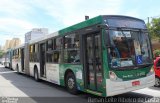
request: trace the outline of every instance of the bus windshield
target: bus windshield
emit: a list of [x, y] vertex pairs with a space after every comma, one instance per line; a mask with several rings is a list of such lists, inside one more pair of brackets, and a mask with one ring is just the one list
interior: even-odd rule
[[124, 30], [111, 30], [109, 31], [110, 43], [109, 53], [110, 57], [110, 64], [112, 68], [122, 67], [135, 66], [143, 65], [152, 63], [152, 59], [150, 43], [149, 39], [148, 34], [147, 32], [138, 31]]

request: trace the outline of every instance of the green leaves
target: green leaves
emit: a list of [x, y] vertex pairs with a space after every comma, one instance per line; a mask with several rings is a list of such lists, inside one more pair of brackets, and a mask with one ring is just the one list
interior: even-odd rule
[[0, 57], [1, 59], [4, 54], [4, 51], [2, 50], [0, 50]]
[[156, 57], [160, 56], [160, 50], [156, 49], [158, 50], [154, 50], [153, 52], [155, 58]]
[[147, 26], [150, 33], [151, 38], [154, 39], [160, 39], [160, 18], [153, 18], [152, 20]]

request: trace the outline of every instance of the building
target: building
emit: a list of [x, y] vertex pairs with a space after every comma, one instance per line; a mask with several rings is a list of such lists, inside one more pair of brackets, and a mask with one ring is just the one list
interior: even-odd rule
[[10, 48], [10, 41], [12, 40], [6, 40], [4, 47], [4, 50], [8, 50], [6, 49]]
[[20, 45], [21, 44], [21, 40], [18, 38], [14, 38], [11, 40], [6, 40], [4, 47], [5, 52], [7, 49], [13, 48]]
[[20, 45], [21, 44], [21, 40], [18, 38], [13, 38], [10, 42], [9, 47], [12, 48], [13, 48]]
[[[45, 36], [47, 33], [48, 35], [48, 29], [46, 28], [35, 28], [25, 34], [25, 42], [27, 42], [31, 40], [39, 38]], [[11, 40], [6, 40], [5, 44], [3, 48], [6, 52], [7, 49], [13, 48], [20, 45], [21, 44], [21, 40], [18, 38], [14, 38]]]

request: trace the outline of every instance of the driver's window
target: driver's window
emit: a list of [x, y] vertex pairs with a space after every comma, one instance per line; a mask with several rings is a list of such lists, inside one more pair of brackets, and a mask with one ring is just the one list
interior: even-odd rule
[[112, 48], [109, 48], [110, 57], [111, 59], [111, 66], [113, 67], [117, 67], [132, 66], [133, 64], [132, 55], [134, 55], [134, 47], [133, 43], [134, 44], [132, 39], [131, 37], [131, 33], [128, 31], [116, 31], [112, 30], [114, 31], [110, 31], [110, 37], [111, 43], [110, 41], [111, 47]]

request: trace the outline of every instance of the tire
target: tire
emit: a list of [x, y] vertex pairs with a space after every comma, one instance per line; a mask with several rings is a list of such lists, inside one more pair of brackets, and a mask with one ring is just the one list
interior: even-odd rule
[[39, 82], [39, 78], [38, 71], [36, 68], [34, 71], [34, 77], [35, 81]]
[[157, 77], [155, 77], [155, 85], [153, 86], [158, 87], [160, 86], [160, 79]]
[[17, 64], [16, 69], [18, 74], [20, 74], [19, 70], [19, 66]]
[[77, 94], [78, 92], [77, 88], [76, 81], [74, 74], [71, 72], [69, 72], [66, 77], [65, 84], [68, 91], [72, 94]]
[[11, 64], [9, 62], [9, 69], [11, 69]]

